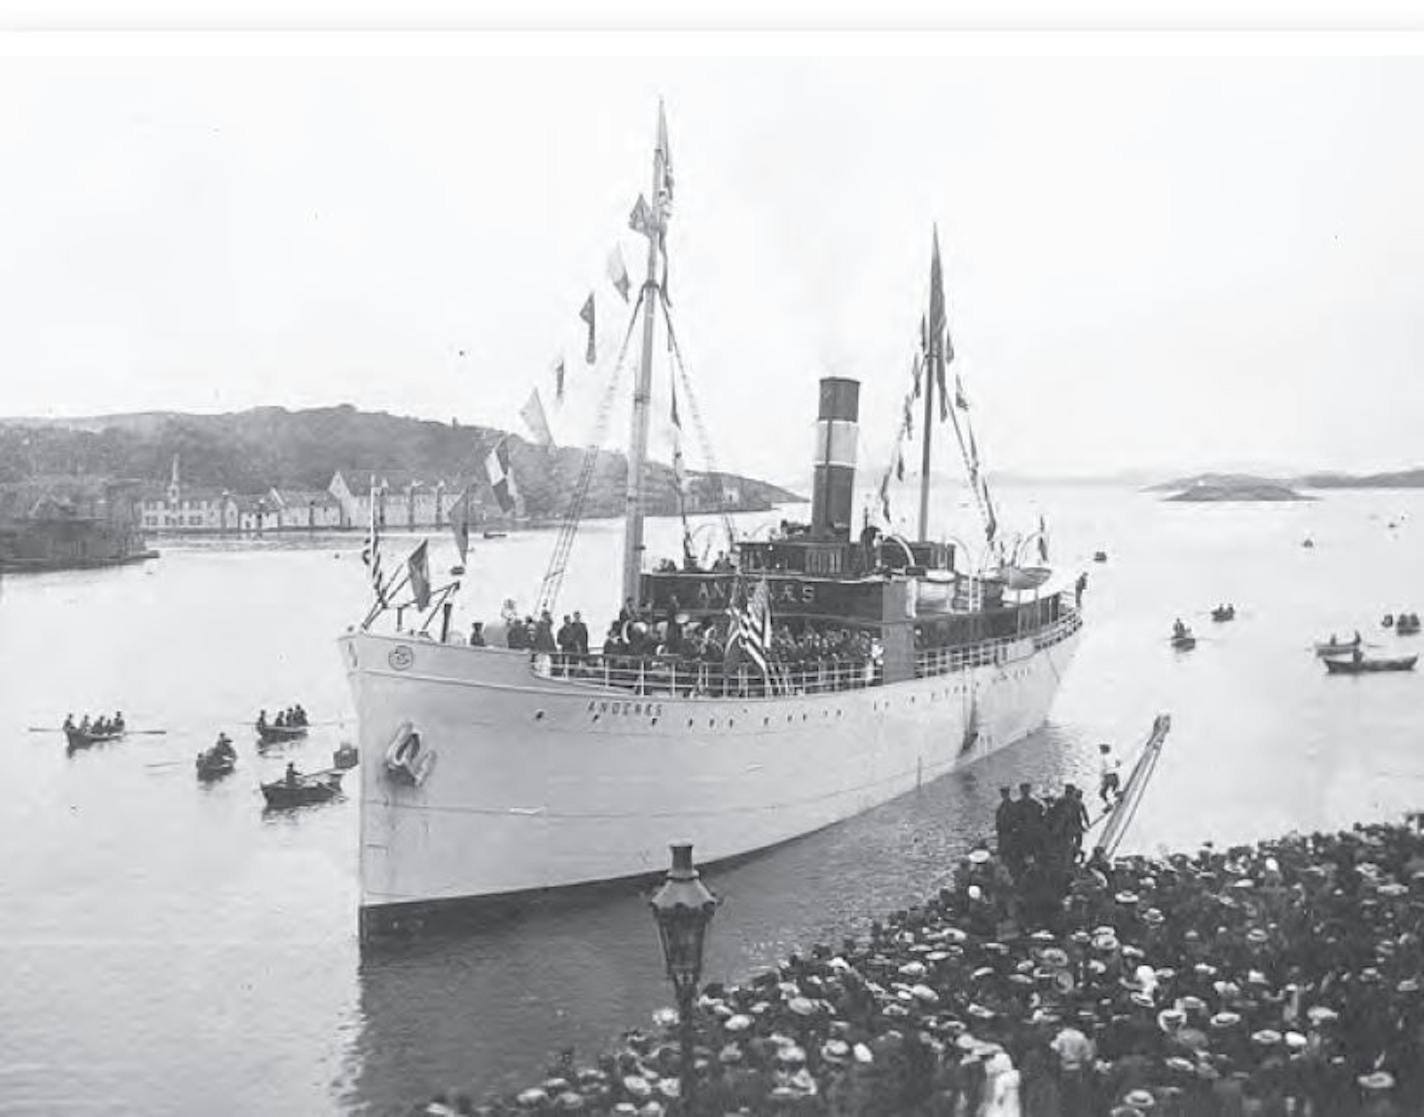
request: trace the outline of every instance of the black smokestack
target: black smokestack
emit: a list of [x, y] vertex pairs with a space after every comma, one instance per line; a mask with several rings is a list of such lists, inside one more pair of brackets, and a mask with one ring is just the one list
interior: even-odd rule
[[825, 377], [820, 382], [819, 408], [816, 431], [813, 489], [812, 526], [813, 537], [818, 539], [849, 538], [852, 516], [858, 431], [858, 381], [839, 377]]

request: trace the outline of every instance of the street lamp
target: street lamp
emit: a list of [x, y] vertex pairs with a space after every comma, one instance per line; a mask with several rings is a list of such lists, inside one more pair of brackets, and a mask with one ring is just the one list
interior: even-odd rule
[[702, 883], [692, 861], [692, 844], [671, 844], [672, 865], [664, 882], [650, 902], [657, 926], [668, 975], [677, 997], [681, 1040], [681, 1091], [684, 1107], [690, 1110], [694, 1083], [692, 1009], [701, 975], [706, 932], [717, 906], [717, 899]]

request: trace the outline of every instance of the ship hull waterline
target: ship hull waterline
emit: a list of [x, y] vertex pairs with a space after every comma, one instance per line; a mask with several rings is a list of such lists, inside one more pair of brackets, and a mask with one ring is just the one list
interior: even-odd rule
[[[361, 632], [344, 635], [341, 651], [356, 703], [361, 755], [360, 892], [362, 938], [403, 931], [531, 897], [654, 878], [665, 869], [670, 841], [691, 841], [702, 865], [732, 861], [844, 821], [1017, 742], [1042, 725], [1081, 635], [1077, 627], [1043, 648], [1030, 636], [1007, 646], [999, 662], [887, 685], [833, 692], [763, 698], [647, 696], [533, 672], [528, 653]], [[405, 728], [419, 734], [425, 770], [419, 783], [391, 770], [384, 759]]]

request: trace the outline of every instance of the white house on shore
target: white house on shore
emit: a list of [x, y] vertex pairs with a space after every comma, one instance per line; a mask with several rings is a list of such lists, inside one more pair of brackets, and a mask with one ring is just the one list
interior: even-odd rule
[[[389, 530], [447, 527], [466, 486], [465, 480], [424, 479], [399, 471], [352, 472], [350, 484], [341, 470], [334, 475], [326, 490], [272, 488], [261, 494], [238, 494], [210, 487], [184, 485], [181, 481], [176, 455], [168, 485], [146, 484], [137, 505], [141, 529], [156, 532], [217, 532], [260, 533], [271, 531], [325, 531], [366, 528], [370, 521], [373, 492], [379, 524]], [[477, 523], [485, 519], [484, 502], [477, 490], [471, 489], [471, 519]]]

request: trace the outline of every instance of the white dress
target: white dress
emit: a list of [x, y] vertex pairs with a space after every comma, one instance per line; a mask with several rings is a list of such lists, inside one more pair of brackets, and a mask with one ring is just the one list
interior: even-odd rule
[[1021, 1117], [1020, 1094], [1020, 1076], [1006, 1053], [998, 1052], [986, 1062], [985, 1067], [987, 1077], [983, 1102], [977, 1117]]

